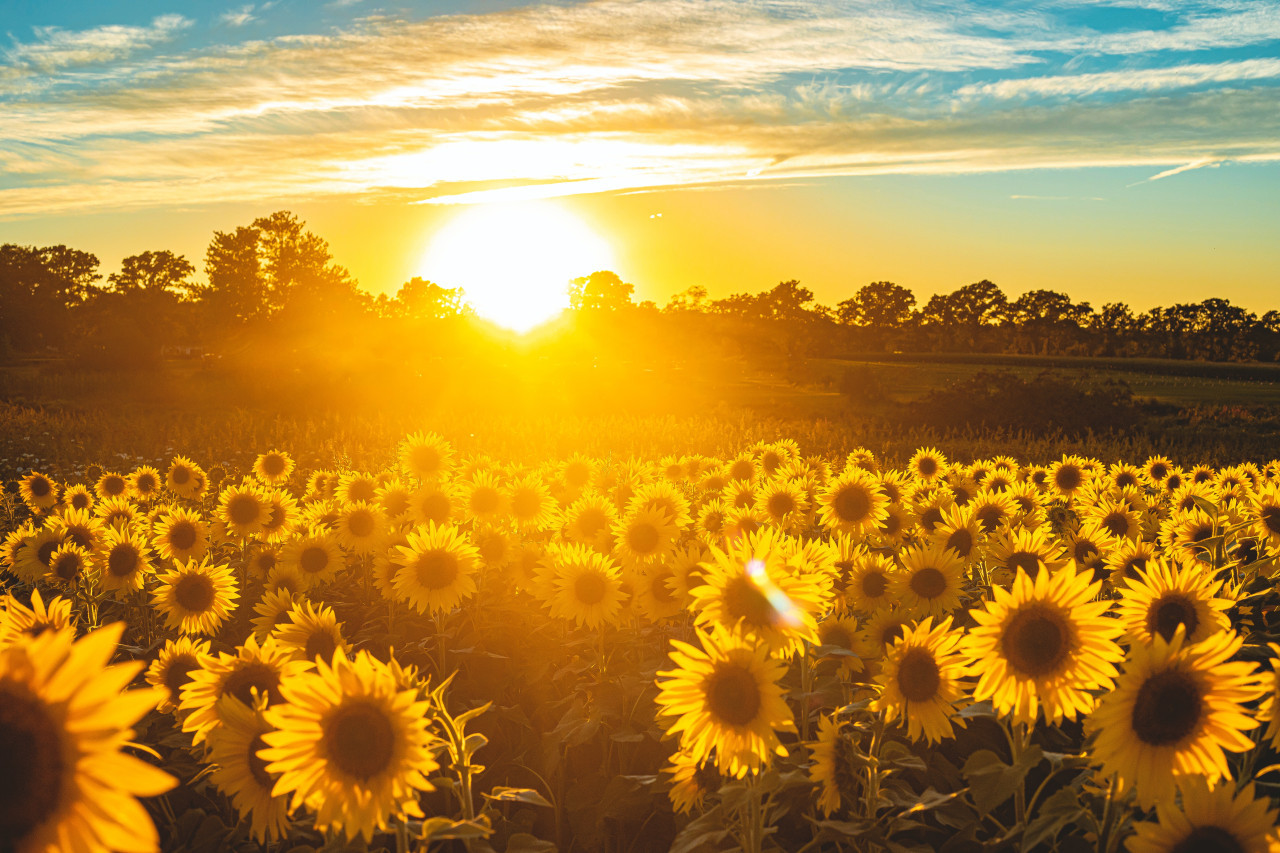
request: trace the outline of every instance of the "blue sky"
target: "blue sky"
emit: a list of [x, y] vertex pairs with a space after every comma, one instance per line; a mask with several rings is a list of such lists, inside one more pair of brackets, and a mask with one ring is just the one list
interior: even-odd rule
[[[605, 219], [628, 206], [626, 193], [647, 193], [678, 207], [682, 191], [714, 189], [728, 216], [742, 194], [764, 191], [796, 207], [798, 219], [767, 245], [784, 261], [834, 214], [886, 186], [924, 206], [997, 198], [992, 221], [1009, 223], [1049, 257], [1064, 234], [1091, 238], [1095, 219], [1153, 220], [1130, 235], [1128, 252], [1159, 266], [1155, 249], [1182, 227], [1212, 246], [1235, 239], [1237, 300], [1262, 309], [1276, 280], [1280, 185], [1280, 3], [1270, 0], [997, 3], [774, 0], [604, 0], [586, 3], [311, 3], [5, 2], [0, 60], [0, 240], [102, 243], [109, 216], [161, 224], [175, 212], [299, 209], [318, 222], [348, 221], [334, 206], [358, 204], [377, 217], [400, 215], [428, 227], [443, 214], [418, 209], [495, 200], [574, 197]], [[992, 258], [1026, 251], [968, 223], [942, 236]], [[812, 267], [816, 276], [858, 278], [864, 268], [835, 260]], [[192, 248], [209, 238], [203, 233], [164, 232], [171, 244]], [[668, 265], [637, 265], [635, 274], [672, 275]], [[724, 242], [705, 247], [714, 257], [734, 249]], [[223, 229], [237, 223], [194, 216]]]

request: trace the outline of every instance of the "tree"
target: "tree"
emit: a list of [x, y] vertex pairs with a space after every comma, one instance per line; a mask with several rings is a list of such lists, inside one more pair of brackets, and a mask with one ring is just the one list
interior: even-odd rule
[[464, 291], [460, 288], [445, 288], [438, 284], [415, 276], [401, 286], [395, 297], [387, 302], [389, 314], [410, 319], [443, 319], [447, 317], [458, 316], [464, 312]]
[[706, 310], [708, 293], [705, 287], [698, 285], [694, 285], [679, 293], [674, 295], [663, 310], [667, 312], [685, 311], [694, 312], [702, 312]]
[[632, 284], [623, 282], [617, 274], [608, 270], [594, 272], [587, 276], [573, 279], [569, 285], [568, 292], [571, 308], [576, 311], [618, 311], [633, 307], [632, 298], [635, 289]]
[[1049, 290], [1036, 290], [1025, 293], [1009, 306], [1008, 317], [1019, 329], [1031, 350], [1047, 354], [1050, 350], [1061, 351], [1079, 333], [1083, 324], [1092, 313], [1091, 307], [1086, 303], [1075, 304], [1066, 294]]
[[167, 250], [146, 252], [124, 258], [119, 272], [108, 276], [112, 291], [121, 294], [131, 294], [139, 292], [158, 293], [170, 293], [176, 296], [191, 295], [196, 289], [190, 280], [195, 271], [194, 266], [184, 257]]
[[839, 321], [843, 324], [875, 329], [898, 329], [907, 323], [916, 304], [916, 298], [910, 290], [888, 281], [877, 281], [864, 286], [853, 297], [840, 303], [837, 309]]
[[100, 279], [98, 258], [92, 254], [59, 245], [40, 248], [7, 244], [0, 246], [0, 348], [7, 346], [27, 350], [42, 346], [59, 345], [68, 334], [70, 311], [84, 304], [95, 291], [95, 283]]

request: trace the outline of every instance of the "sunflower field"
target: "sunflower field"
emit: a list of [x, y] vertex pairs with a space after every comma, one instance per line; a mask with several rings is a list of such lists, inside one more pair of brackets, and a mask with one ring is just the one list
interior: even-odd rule
[[409, 435], [378, 470], [304, 470], [289, 451], [267, 450], [243, 471], [182, 456], [121, 471], [95, 463], [64, 477], [33, 469], [0, 495], [0, 851], [466, 851], [470, 853], [822, 850], [914, 851], [1043, 850], [1160, 853], [1280, 851], [1280, 463], [1182, 467], [1165, 457], [1107, 462], [1071, 455], [1033, 465], [1004, 455], [962, 464], [926, 447], [895, 467], [869, 450], [809, 456], [792, 440], [756, 441], [726, 456], [506, 458], [459, 450], [439, 434]]

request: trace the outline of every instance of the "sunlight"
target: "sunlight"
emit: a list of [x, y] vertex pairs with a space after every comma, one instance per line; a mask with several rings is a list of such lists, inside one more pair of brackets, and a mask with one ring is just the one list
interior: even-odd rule
[[448, 288], [463, 287], [466, 301], [481, 317], [522, 333], [557, 316], [568, 304], [567, 289], [570, 279], [616, 266], [611, 245], [579, 218], [556, 203], [541, 201], [474, 206], [463, 210], [433, 236], [421, 263], [422, 276]]

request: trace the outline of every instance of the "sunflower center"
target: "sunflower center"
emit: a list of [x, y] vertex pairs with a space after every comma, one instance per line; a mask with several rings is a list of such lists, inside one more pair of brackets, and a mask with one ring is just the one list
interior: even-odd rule
[[227, 508], [228, 515], [233, 524], [240, 525], [248, 525], [254, 523], [259, 518], [260, 506], [255, 496], [242, 494], [234, 496], [228, 503]]
[[1102, 523], [1104, 528], [1110, 532], [1113, 536], [1119, 537], [1124, 536], [1128, 533], [1129, 527], [1129, 521], [1126, 515], [1120, 511], [1113, 511], [1104, 518]]
[[868, 571], [861, 578], [860, 586], [863, 593], [868, 599], [876, 599], [881, 597], [886, 593], [888, 586], [888, 580], [884, 573], [877, 571]]
[[42, 477], [35, 477], [29, 481], [28, 487], [34, 497], [47, 497], [52, 491], [51, 483]]
[[530, 519], [536, 517], [541, 509], [541, 501], [537, 492], [531, 489], [523, 489], [516, 492], [512, 500], [512, 510], [517, 517], [523, 519]]
[[1054, 483], [1060, 490], [1067, 491], [1071, 491], [1076, 489], [1081, 485], [1083, 478], [1083, 473], [1077, 466], [1062, 465], [1054, 475]]
[[1259, 516], [1262, 523], [1271, 533], [1280, 533], [1280, 506], [1266, 506], [1262, 508]]
[[706, 686], [707, 705], [711, 713], [721, 721], [733, 726], [743, 726], [754, 720], [760, 708], [762, 697], [755, 677], [749, 669], [730, 663], [722, 663], [713, 671]]
[[184, 466], [179, 466], [172, 469], [169, 474], [170, 479], [177, 485], [185, 485], [191, 480], [191, 471]]
[[1149, 472], [1153, 478], [1160, 480], [1165, 478], [1168, 473], [1168, 469], [1166, 465], [1162, 463], [1154, 463], [1149, 467]]
[[660, 541], [660, 534], [656, 526], [647, 522], [643, 522], [634, 525], [627, 530], [627, 543], [632, 550], [639, 554], [653, 553]]
[[749, 481], [755, 473], [753, 465], [748, 460], [737, 460], [731, 467], [729, 471], [729, 475], [731, 479]]
[[80, 556], [74, 552], [68, 552], [58, 556], [50, 571], [63, 581], [71, 581], [78, 576], [83, 566]]
[[421, 554], [416, 562], [415, 571], [419, 584], [428, 589], [440, 589], [448, 587], [454, 583], [459, 573], [459, 565], [456, 555], [444, 550], [433, 550]]
[[195, 656], [190, 654], [182, 654], [171, 657], [164, 671], [162, 681], [169, 692], [171, 701], [177, 702], [180, 695], [181, 686], [191, 681], [191, 672], [199, 668], [199, 663]]
[[116, 475], [111, 475], [102, 481], [101, 486], [103, 493], [108, 496], [118, 496], [124, 493], [128, 485], [122, 476]]
[[832, 623], [823, 626], [820, 631], [820, 641], [822, 645], [831, 645], [846, 649], [852, 649], [853, 639], [848, 629], [837, 623]]
[[963, 558], [968, 557], [973, 547], [973, 537], [970, 531], [966, 528], [959, 528], [951, 533], [945, 544], [947, 548], [955, 551], [957, 555]]
[[355, 511], [348, 516], [348, 528], [351, 534], [357, 538], [365, 538], [371, 536], [375, 529], [375, 520], [372, 514], [367, 511]]
[[222, 686], [222, 695], [231, 695], [243, 702], [247, 706], [253, 707], [253, 689], [268, 697], [268, 703], [274, 705], [283, 700], [279, 690], [280, 677], [276, 670], [262, 661], [251, 661], [243, 664], [227, 676]]
[[741, 620], [752, 626], [766, 626], [772, 623], [776, 612], [764, 593], [747, 577], [739, 576], [731, 580], [726, 584], [723, 595], [724, 608], [731, 624]]
[[414, 448], [411, 459], [413, 468], [416, 472], [429, 475], [435, 473], [441, 466], [441, 460], [440, 455], [434, 447], [421, 445]]
[[82, 548], [92, 550], [93, 539], [92, 532], [86, 525], [77, 524], [67, 527], [65, 533], [72, 543]]
[[324, 736], [329, 758], [340, 771], [365, 782], [388, 769], [394, 756], [396, 736], [392, 724], [384, 710], [364, 701], [348, 700], [341, 705], [328, 722]]
[[880, 532], [887, 536], [894, 536], [902, 529], [902, 518], [895, 512], [891, 511], [885, 518], [884, 522], [880, 526]]
[[474, 490], [470, 498], [470, 506], [475, 513], [482, 514], [492, 513], [498, 508], [500, 498], [499, 493], [494, 489], [487, 487], [481, 487]]
[[181, 520], [174, 523], [169, 529], [168, 538], [171, 548], [181, 551], [187, 551], [195, 546], [197, 538], [197, 531], [195, 525], [187, 520]]
[[585, 605], [596, 605], [604, 599], [608, 588], [606, 580], [599, 573], [591, 571], [581, 573], [574, 583], [574, 595], [578, 602]]
[[846, 487], [837, 493], [832, 503], [833, 508], [840, 520], [847, 522], [854, 522], [859, 521], [867, 517], [871, 510], [871, 501], [865, 490], [857, 487]]
[[941, 682], [941, 674], [936, 661], [930, 652], [921, 648], [913, 648], [907, 652], [899, 666], [897, 678], [899, 688], [906, 700], [910, 702], [926, 702], [936, 695]]
[[931, 532], [937, 525], [941, 523], [943, 517], [941, 509], [937, 507], [930, 507], [921, 515], [921, 524], [927, 530]]
[[1145, 571], [1147, 560], [1145, 556], [1139, 555], [1131, 558], [1124, 566], [1124, 577], [1131, 579], [1137, 579], [1139, 576], [1139, 571]]
[[271, 477], [276, 477], [281, 475], [285, 472], [286, 464], [284, 458], [277, 454], [267, 454], [262, 461], [262, 469], [264, 473]]
[[916, 469], [921, 476], [927, 479], [932, 477], [938, 472], [938, 461], [932, 457], [926, 456], [918, 459]]
[[1148, 613], [1147, 628], [1152, 633], [1157, 633], [1167, 642], [1171, 641], [1179, 624], [1185, 626], [1186, 634], [1189, 638], [1198, 626], [1199, 620], [1194, 603], [1185, 596], [1175, 593], [1158, 600]]
[[302, 549], [299, 555], [299, 567], [308, 574], [314, 574], [322, 571], [328, 566], [330, 559], [328, 551], [324, 548], [316, 545], [312, 545]]
[[932, 567], [925, 567], [915, 572], [910, 579], [909, 584], [911, 590], [920, 597], [926, 599], [933, 599], [942, 595], [946, 590], [947, 586], [946, 577], [939, 569]]
[[1003, 517], [1003, 513], [1000, 507], [992, 505], [986, 505], [977, 510], [975, 516], [980, 523], [984, 532], [988, 534], [992, 533], [999, 525]]
[[1188, 538], [1190, 542], [1197, 544], [1212, 537], [1213, 533], [1213, 526], [1210, 524], [1201, 524], [1192, 529], [1189, 533]]
[[1099, 550], [1092, 542], [1086, 539], [1080, 539], [1075, 543], [1074, 550], [1075, 559], [1082, 564], [1088, 565], [1098, 556]]
[[884, 627], [881, 632], [880, 642], [882, 646], [888, 647], [900, 639], [905, 636], [905, 625], [900, 622], [896, 622]]
[[49, 566], [52, 555], [61, 544], [60, 540], [43, 542], [36, 550], [36, 556], [42, 565]]
[[675, 599], [667, 585], [667, 580], [673, 576], [669, 570], [653, 575], [650, 580], [650, 589], [654, 599], [661, 603], [669, 603]]
[[358, 479], [350, 482], [347, 486], [347, 501], [352, 502], [363, 501], [368, 502], [376, 499], [376, 486], [373, 481], [365, 479]]
[[1180, 841], [1170, 849], [1170, 853], [1245, 853], [1245, 848], [1230, 831], [1217, 826], [1208, 825], [1196, 827]]
[[148, 473], [137, 476], [135, 482], [135, 487], [140, 494], [148, 494], [156, 490], [157, 484], [157, 479], [152, 475]]
[[317, 655], [326, 661], [331, 661], [337, 649], [337, 644], [333, 637], [328, 631], [316, 629], [308, 636], [304, 650], [305, 659], [309, 661], [314, 660]]
[[202, 573], [194, 573], [181, 576], [174, 586], [174, 599], [182, 607], [191, 613], [202, 613], [206, 611], [213, 605], [216, 595], [215, 587], [211, 579]]
[[1033, 579], [1038, 575], [1041, 563], [1039, 554], [1023, 551], [1010, 554], [1006, 562], [1007, 567], [1015, 571], [1021, 570]]
[[1001, 640], [1001, 651], [1012, 667], [1023, 675], [1035, 678], [1054, 672], [1061, 664], [1070, 650], [1070, 636], [1060, 613], [1037, 606], [1020, 610], [1010, 620]]
[[733, 504], [734, 508], [739, 509], [748, 508], [752, 506], [754, 502], [754, 493], [749, 486], [737, 492], [735, 496]]
[[1171, 668], [1153, 675], [1142, 684], [1134, 702], [1131, 721], [1134, 734], [1145, 743], [1156, 746], [1178, 743], [1195, 730], [1202, 717], [1203, 701], [1199, 687], [1190, 674]]
[[452, 507], [448, 495], [441, 491], [433, 491], [422, 499], [419, 508], [424, 518], [439, 524], [445, 522], [451, 513]]
[[88, 509], [90, 505], [90, 499], [88, 494], [81, 492], [74, 493], [70, 500], [71, 507], [75, 509]]
[[577, 526], [582, 535], [587, 538], [594, 538], [605, 528], [608, 522], [605, 512], [597, 507], [588, 507], [578, 515]]
[[133, 573], [138, 566], [140, 555], [136, 547], [130, 543], [126, 542], [114, 546], [109, 553], [107, 563], [108, 572], [115, 577], [121, 578], [126, 577]]
[[59, 728], [42, 702], [17, 685], [0, 682], [0, 837], [20, 845], [24, 837], [56, 811], [61, 802], [65, 768]]
[[775, 517], [781, 517], [796, 510], [796, 503], [794, 499], [791, 495], [784, 493], [775, 493], [769, 497], [767, 504], [767, 508], [770, 514]]
[[253, 778], [261, 787], [269, 791], [273, 787], [275, 779], [267, 772], [267, 762], [258, 756], [258, 751], [268, 747], [261, 735], [257, 735], [250, 741], [247, 751], [247, 764]]

